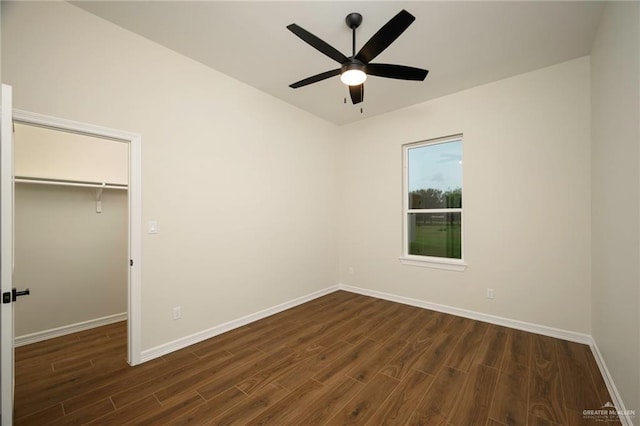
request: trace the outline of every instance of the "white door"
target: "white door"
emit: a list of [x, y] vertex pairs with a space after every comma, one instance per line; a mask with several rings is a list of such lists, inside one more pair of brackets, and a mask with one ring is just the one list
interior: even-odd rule
[[0, 413], [2, 426], [11, 425], [13, 420], [14, 362], [14, 340], [12, 291], [13, 259], [13, 162], [12, 105], [12, 87], [2, 83], [0, 91], [0, 213], [0, 285], [2, 296], [2, 300], [0, 312], [0, 325], [1, 331], [0, 344], [0, 387], [1, 409]]

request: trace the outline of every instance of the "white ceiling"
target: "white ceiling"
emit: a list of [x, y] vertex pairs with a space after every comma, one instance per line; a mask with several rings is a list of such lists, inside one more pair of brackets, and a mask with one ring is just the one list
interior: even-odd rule
[[[590, 1], [546, 2], [459, 2], [455, 1], [401, 2], [312, 2], [114, 1], [82, 1], [73, 4], [116, 24], [307, 111], [337, 124], [343, 124], [426, 101], [465, 89], [589, 54], [604, 4]], [[360, 12], [364, 19], [357, 33], [357, 50], [383, 25], [404, 7], [417, 19], [391, 46], [372, 62], [394, 63], [429, 69], [429, 74], [424, 82], [403, 81], [370, 76], [365, 85], [365, 101], [357, 106], [351, 105], [347, 90], [337, 76], [306, 87], [290, 89], [289, 84], [315, 74], [340, 67], [337, 63], [312, 48], [286, 29], [287, 24], [295, 23], [329, 43], [347, 56], [351, 56], [351, 31], [343, 21], [349, 12]]]

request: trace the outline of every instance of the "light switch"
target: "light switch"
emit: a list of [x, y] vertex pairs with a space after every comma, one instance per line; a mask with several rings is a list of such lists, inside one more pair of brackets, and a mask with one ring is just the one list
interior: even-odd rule
[[151, 234], [157, 234], [158, 232], [158, 225], [157, 221], [153, 220], [152, 221], [148, 221], [148, 233]]

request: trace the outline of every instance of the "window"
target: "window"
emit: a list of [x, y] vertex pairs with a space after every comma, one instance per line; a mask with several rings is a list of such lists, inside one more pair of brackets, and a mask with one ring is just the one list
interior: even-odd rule
[[404, 252], [401, 261], [407, 264], [457, 270], [464, 270], [466, 266], [463, 261], [462, 156], [462, 135], [404, 145]]

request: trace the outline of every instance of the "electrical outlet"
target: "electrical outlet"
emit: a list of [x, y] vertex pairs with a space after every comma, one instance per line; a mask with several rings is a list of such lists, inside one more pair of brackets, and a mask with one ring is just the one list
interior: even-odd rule
[[495, 297], [494, 289], [488, 288], [487, 289], [486, 295], [487, 299], [494, 299]]
[[176, 320], [180, 319], [181, 317], [181, 307], [179, 306], [177, 306], [173, 308], [173, 319]]

